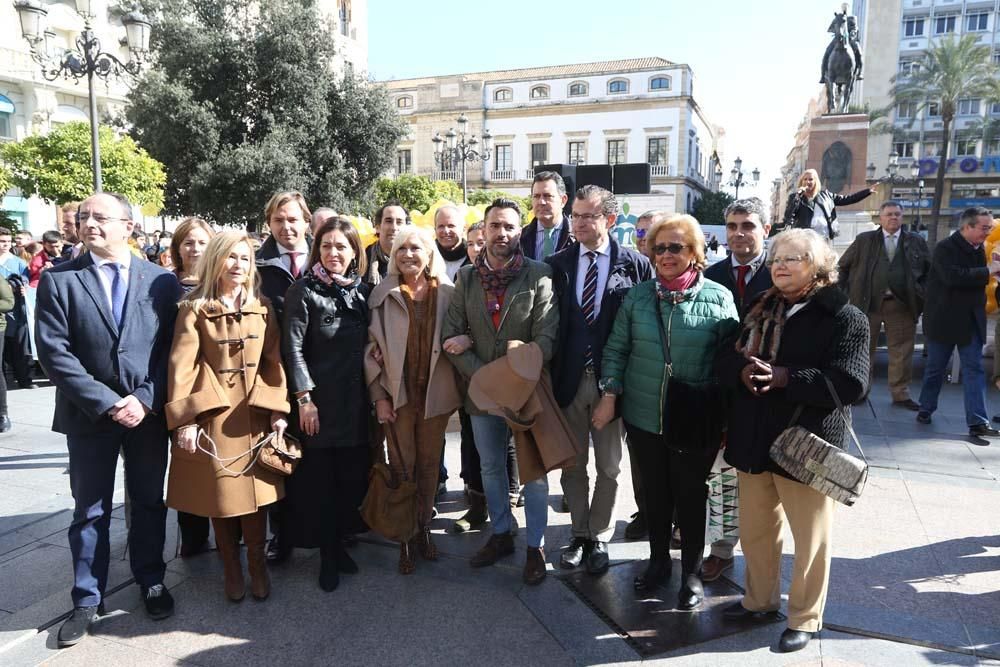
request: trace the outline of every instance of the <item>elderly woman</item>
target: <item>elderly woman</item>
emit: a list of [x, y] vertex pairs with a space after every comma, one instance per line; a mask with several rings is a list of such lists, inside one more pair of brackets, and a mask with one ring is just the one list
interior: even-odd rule
[[365, 494], [371, 455], [368, 442], [369, 408], [362, 357], [368, 338], [369, 309], [367, 303], [369, 288], [361, 279], [367, 267], [359, 235], [347, 217], [328, 218], [317, 231], [303, 277], [289, 287], [285, 300], [283, 349], [290, 387], [296, 398], [299, 428], [303, 434], [304, 459], [287, 482], [287, 497], [282, 506], [282, 541], [289, 548], [319, 548], [321, 556], [319, 586], [330, 593], [338, 587], [341, 573], [357, 573], [358, 566], [344, 549], [342, 540], [364, 530], [358, 511]]
[[266, 523], [264, 507], [280, 499], [284, 492], [282, 478], [254, 464], [255, 446], [273, 431], [283, 436], [289, 405], [280, 352], [280, 331], [270, 306], [258, 297], [253, 253], [245, 232], [222, 232], [208, 243], [198, 268], [198, 285], [180, 302], [171, 353], [166, 410], [167, 427], [176, 431], [167, 490], [167, 506], [192, 514], [211, 518], [224, 571], [225, 595], [234, 602], [246, 595], [239, 548], [240, 532], [247, 547], [247, 559], [253, 598], [263, 601], [271, 591], [265, 556]]
[[[387, 277], [374, 288], [369, 301], [372, 316], [369, 331], [372, 343], [381, 353], [381, 365], [367, 355], [366, 377], [379, 422], [385, 425], [389, 463], [396, 473], [417, 482], [417, 518], [421, 531], [414, 540], [422, 558], [435, 561], [439, 556], [429, 530], [446, 427], [451, 414], [461, 405], [462, 399], [457, 388], [455, 372], [445, 355], [441, 354], [441, 330], [454, 288], [447, 276], [445, 264], [428, 230], [406, 225], [396, 232], [390, 253]], [[407, 575], [414, 571], [412, 544], [403, 542], [400, 549], [399, 572]]]
[[[718, 400], [713, 400], [714, 360], [723, 342], [731, 339], [738, 327], [738, 313], [728, 289], [704, 277], [706, 242], [698, 221], [688, 215], [678, 215], [652, 223], [646, 238], [646, 251], [656, 270], [656, 279], [635, 285], [626, 296], [604, 348], [600, 386], [603, 396], [593, 416], [594, 427], [600, 429], [614, 418], [616, 400], [620, 397], [622, 414], [640, 468], [648, 517], [650, 559], [647, 569], [633, 581], [636, 591], [649, 592], [667, 581], [671, 572], [670, 543], [672, 517], [675, 510], [682, 537], [682, 583], [678, 597], [678, 608], [691, 610], [700, 604], [704, 595], [701, 574], [705, 537], [705, 517], [707, 498], [707, 476], [720, 444], [721, 427], [714, 437], [705, 434], [705, 416], [719, 413]], [[697, 405], [688, 405], [691, 423], [671, 423], [665, 409], [672, 399], [695, 393]], [[666, 362], [665, 346], [669, 348], [670, 362]]]
[[848, 297], [836, 285], [836, 254], [821, 236], [811, 230], [788, 230], [773, 238], [768, 261], [774, 286], [757, 298], [746, 316], [736, 344], [719, 356], [719, 381], [733, 389], [725, 460], [738, 470], [740, 505], [740, 535], [746, 563], [746, 592], [743, 600], [724, 611], [733, 620], [776, 614], [780, 606], [782, 533], [786, 519], [796, 544], [788, 603], [788, 626], [780, 640], [781, 651], [801, 650], [821, 627], [830, 570], [834, 500], [793, 479], [769, 458], [770, 446], [791, 423], [798, 407], [802, 409], [796, 423], [837, 447], [844, 441], [845, 425], [826, 381], [830, 380], [843, 405], [849, 405], [864, 395], [869, 378], [869, 328], [866, 316], [848, 302]]
[[[203, 254], [208, 243], [216, 232], [205, 220], [197, 217], [187, 217], [179, 223], [172, 238], [169, 251], [172, 259], [173, 271], [185, 293], [190, 293], [198, 283], [197, 270], [198, 261]], [[209, 522], [207, 518], [179, 511], [177, 517], [181, 538], [180, 554], [183, 559], [208, 551]]]
[[865, 188], [849, 195], [835, 194], [823, 188], [818, 173], [815, 169], [807, 169], [799, 179], [797, 191], [791, 194], [788, 201], [783, 222], [783, 229], [795, 228], [812, 229], [823, 237], [831, 240], [839, 234], [839, 225], [837, 218], [836, 206], [844, 206], [860, 202], [877, 191], [877, 185], [871, 188]]

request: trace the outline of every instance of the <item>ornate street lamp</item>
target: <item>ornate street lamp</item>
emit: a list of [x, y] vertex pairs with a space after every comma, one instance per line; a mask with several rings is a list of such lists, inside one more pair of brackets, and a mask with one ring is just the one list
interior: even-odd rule
[[441, 170], [452, 171], [460, 163], [462, 176], [463, 203], [467, 203], [467, 164], [471, 162], [488, 162], [491, 158], [493, 137], [485, 128], [482, 135], [482, 146], [475, 135], [467, 135], [468, 120], [463, 112], [456, 120], [458, 127], [458, 133], [451, 127], [443, 138], [439, 131], [433, 136], [435, 162]]
[[107, 81], [112, 77], [137, 76], [149, 51], [151, 23], [140, 11], [134, 10], [122, 18], [130, 55], [128, 62], [123, 62], [112, 54], [101, 50], [101, 44], [93, 30], [91, 22], [95, 15], [91, 0], [75, 0], [76, 11], [84, 20], [84, 30], [75, 42], [76, 47], [57, 54], [54, 43], [55, 33], [45, 29], [47, 11], [38, 0], [15, 0], [14, 5], [19, 17], [23, 37], [30, 45], [32, 59], [41, 66], [43, 77], [50, 82], [60, 78], [87, 79], [90, 115], [93, 180], [95, 192], [102, 192], [101, 164], [98, 140], [98, 124], [94, 79], [95, 75]]
[[735, 198], [739, 200], [739, 190], [742, 185], [755, 186], [759, 183], [760, 175], [760, 170], [755, 168], [751, 173], [752, 182], [748, 182], [742, 169], [743, 161], [738, 157], [734, 160], [734, 165], [730, 172], [731, 179], [726, 183], [722, 183], [723, 174], [721, 164], [717, 162], [715, 175], [720, 187], [724, 186], [733, 187], [735, 190]]

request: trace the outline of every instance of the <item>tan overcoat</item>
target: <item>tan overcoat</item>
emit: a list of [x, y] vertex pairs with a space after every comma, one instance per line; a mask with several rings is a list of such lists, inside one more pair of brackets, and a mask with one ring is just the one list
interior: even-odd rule
[[[167, 491], [167, 506], [193, 514], [211, 517], [230, 517], [248, 514], [283, 497], [284, 486], [282, 477], [264, 472], [256, 465], [239, 475], [248, 464], [250, 447], [269, 433], [271, 412], [288, 413], [290, 408], [280, 350], [280, 330], [272, 309], [265, 301], [244, 305], [238, 312], [217, 302], [195, 306], [184, 300], [179, 307], [169, 365], [168, 394], [165, 413], [169, 429], [197, 423], [214, 441], [221, 458], [240, 457], [226, 464], [231, 473], [203, 451], [188, 453], [173, 444]], [[212, 449], [206, 438], [199, 441], [204, 449]]]
[[[409, 324], [409, 314], [400, 287], [398, 275], [388, 275], [373, 290], [368, 300], [371, 317], [369, 332], [370, 342], [365, 353], [365, 373], [372, 401], [390, 397], [395, 410], [409, 403], [403, 376]], [[454, 289], [451, 283], [441, 280], [437, 287], [436, 314], [424, 418], [454, 413], [461, 405], [463, 400], [458, 388], [456, 371], [441, 350], [441, 331]], [[370, 355], [373, 345], [378, 345], [383, 357], [383, 365], [379, 366]]]

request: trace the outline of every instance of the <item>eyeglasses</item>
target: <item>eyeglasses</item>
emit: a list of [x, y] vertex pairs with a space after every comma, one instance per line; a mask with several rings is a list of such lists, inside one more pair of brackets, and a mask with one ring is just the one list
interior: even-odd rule
[[573, 212], [570, 216], [573, 221], [592, 222], [598, 221], [607, 217], [603, 214], [599, 213], [589, 214], [580, 214]]
[[766, 263], [768, 267], [779, 265], [791, 266], [796, 265], [806, 260], [808, 258], [803, 255], [788, 255], [786, 256], [779, 256], [768, 259]]
[[660, 244], [653, 247], [652, 249], [655, 255], [659, 256], [667, 252], [673, 255], [677, 255], [684, 251], [686, 248], [691, 247], [686, 244], [676, 243], [672, 243], [668, 244]]
[[82, 224], [92, 218], [100, 225], [102, 226], [113, 220], [124, 221], [129, 220], [125, 218], [110, 216], [106, 216], [102, 214], [88, 212], [86, 211], [78, 211], [75, 216], [75, 220], [78, 225]]

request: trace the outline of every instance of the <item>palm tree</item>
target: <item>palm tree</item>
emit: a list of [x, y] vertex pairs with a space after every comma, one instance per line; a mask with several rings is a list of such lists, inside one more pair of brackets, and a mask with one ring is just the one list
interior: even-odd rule
[[893, 77], [890, 95], [894, 104], [913, 103], [918, 111], [933, 103], [938, 103], [942, 125], [942, 143], [938, 164], [928, 240], [932, 247], [936, 242], [952, 126], [960, 100], [968, 98], [981, 98], [987, 103], [1000, 100], [1000, 67], [992, 63], [990, 47], [978, 44], [978, 36], [967, 35], [960, 38], [944, 38], [927, 51], [919, 69], [910, 73]]

